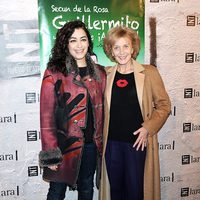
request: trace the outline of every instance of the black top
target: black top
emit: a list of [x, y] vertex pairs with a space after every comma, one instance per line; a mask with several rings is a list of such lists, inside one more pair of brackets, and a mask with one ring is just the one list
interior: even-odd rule
[[[85, 143], [89, 143], [93, 142], [94, 126], [94, 122], [92, 110], [92, 105], [89, 94], [88, 92], [87, 107], [87, 121], [86, 128], [82, 129], [82, 130], [84, 134], [85, 139]], [[79, 73], [81, 77], [82, 78], [86, 76], [87, 74], [87, 67], [83, 67], [79, 68]]]
[[130, 143], [134, 143], [137, 137], [133, 135], [134, 130], [135, 131], [142, 126], [143, 119], [142, 116], [138, 100], [136, 89], [135, 81], [134, 77], [134, 73], [126, 74], [121, 74], [118, 72], [116, 72], [112, 88], [111, 105], [110, 111], [110, 115], [109, 132], [108, 139], [119, 141], [127, 142]]

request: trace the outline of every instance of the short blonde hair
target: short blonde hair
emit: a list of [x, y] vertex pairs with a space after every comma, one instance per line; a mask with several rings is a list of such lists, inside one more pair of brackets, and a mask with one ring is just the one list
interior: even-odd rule
[[107, 56], [111, 61], [115, 61], [115, 59], [112, 54], [112, 48], [114, 44], [117, 40], [118, 39], [122, 37], [126, 37], [130, 38], [132, 42], [133, 50], [132, 58], [135, 59], [136, 59], [138, 54], [139, 54], [140, 46], [140, 39], [137, 33], [137, 32], [130, 28], [121, 26], [117, 26], [109, 30], [105, 38], [104, 39], [103, 45], [104, 51]]

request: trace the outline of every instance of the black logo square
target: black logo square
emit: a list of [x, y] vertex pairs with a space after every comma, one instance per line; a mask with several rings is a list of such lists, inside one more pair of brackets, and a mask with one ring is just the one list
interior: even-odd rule
[[185, 56], [185, 62], [188, 63], [194, 63], [194, 53], [186, 53]]
[[185, 165], [190, 164], [190, 155], [182, 155], [182, 165]]
[[185, 88], [184, 91], [184, 98], [192, 98], [193, 96], [193, 88]]
[[35, 130], [29, 130], [31, 131], [27, 131], [27, 141], [37, 141], [37, 131]]
[[26, 93], [26, 103], [36, 103], [36, 93]]
[[30, 177], [34, 176], [38, 176], [38, 166], [29, 166], [28, 169], [28, 176]]
[[187, 26], [195, 26], [196, 22], [196, 18], [197, 17], [193, 16], [189, 15], [191, 16], [187, 16]]
[[183, 132], [191, 132], [191, 123], [183, 123]]
[[189, 187], [185, 188], [181, 188], [181, 197], [184, 197], [189, 196]]

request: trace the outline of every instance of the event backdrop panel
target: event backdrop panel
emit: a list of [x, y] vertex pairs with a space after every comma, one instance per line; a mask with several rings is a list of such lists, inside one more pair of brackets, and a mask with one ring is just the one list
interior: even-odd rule
[[[163, 78], [164, 82], [172, 103], [171, 113], [166, 123], [159, 133], [159, 141], [161, 173], [161, 200], [168, 200], [195, 200], [200, 199], [200, 178], [199, 174], [200, 154], [200, 88], [199, 84], [200, 74], [199, 66], [200, 62], [199, 38], [200, 22], [199, 0], [145, 0], [145, 24], [139, 24], [145, 27], [143, 42], [145, 57], [145, 63], [151, 63], [156, 65]], [[42, 180], [42, 172], [38, 164], [38, 154], [41, 149], [39, 117], [39, 102], [41, 78], [38, 76], [46, 66], [42, 64], [40, 71], [39, 46], [39, 33], [37, 17], [39, 11], [40, 17], [44, 17], [46, 11], [41, 14], [41, 5], [33, 0], [12, 0], [12, 6], [8, 4], [6, 0], [2, 0], [0, 4], [0, 28], [1, 32], [0, 39], [0, 87], [1, 91], [0, 112], [0, 199], [10, 200], [14, 199], [27, 200], [45, 200], [48, 188], [48, 184]], [[90, 27], [94, 26], [95, 15], [99, 21], [105, 16], [106, 20], [112, 20], [111, 14], [116, 15], [114, 20], [124, 22], [121, 17], [128, 21], [137, 21], [133, 13], [139, 14], [141, 20], [144, 16], [144, 8], [137, 6], [140, 1], [128, 0], [122, 5], [129, 11], [121, 13], [122, 1], [114, 0], [112, 1], [97, 3], [98, 8], [107, 8], [108, 12], [104, 9], [105, 13], [93, 11], [93, 3], [77, 3], [77, 10], [89, 8], [84, 18], [86, 20], [90, 19]], [[66, 13], [54, 12], [48, 22], [52, 24], [54, 17], [63, 15], [61, 19], [57, 17], [56, 24], [61, 25], [66, 21]], [[67, 191], [66, 199], [77, 200], [77, 192]], [[97, 46], [95, 50], [101, 50], [102, 38], [98, 39], [98, 31], [96, 31]], [[49, 46], [45, 54], [46, 63], [54, 37], [47, 42]], [[74, 18], [78, 13], [82, 19], [83, 13], [76, 11], [74, 15], [67, 10], [67, 16]], [[58, 9], [47, 5], [50, 11]], [[97, 200], [98, 193], [96, 189], [94, 200]], [[99, 62], [104, 65], [103, 59], [98, 58]], [[105, 66], [108, 63], [105, 57]], [[116, 11], [122, 15], [117, 16]]]

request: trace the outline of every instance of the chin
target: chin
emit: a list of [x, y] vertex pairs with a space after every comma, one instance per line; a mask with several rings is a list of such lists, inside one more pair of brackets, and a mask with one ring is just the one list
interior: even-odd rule
[[125, 65], [129, 63], [127, 61], [121, 62], [123, 61], [117, 63], [121, 64], [119, 65]]
[[85, 55], [81, 55], [83, 56], [78, 56], [77, 55], [76, 60], [81, 60], [85, 58]]

